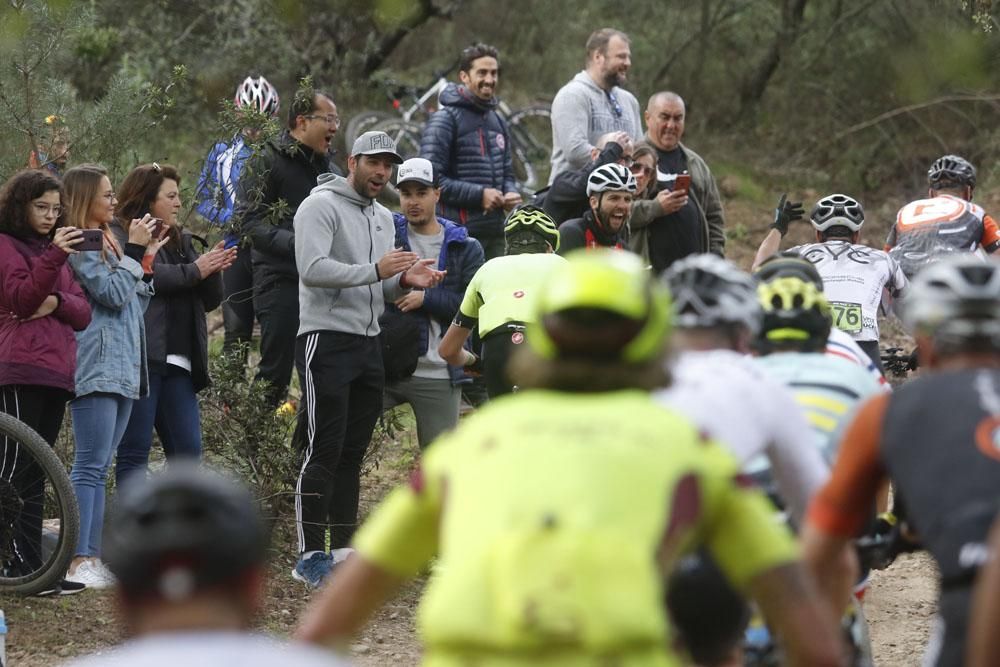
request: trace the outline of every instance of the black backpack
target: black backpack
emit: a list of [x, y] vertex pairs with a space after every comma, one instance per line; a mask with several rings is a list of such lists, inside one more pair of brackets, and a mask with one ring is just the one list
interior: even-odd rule
[[421, 344], [421, 330], [425, 323], [426, 314], [415, 312], [403, 312], [394, 306], [386, 304], [385, 313], [378, 319], [381, 329], [380, 338], [386, 383], [391, 383], [410, 377], [416, 369], [419, 357], [425, 352]]

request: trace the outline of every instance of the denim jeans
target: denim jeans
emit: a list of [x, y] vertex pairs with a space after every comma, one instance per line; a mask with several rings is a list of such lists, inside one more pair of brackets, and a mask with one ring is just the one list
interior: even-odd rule
[[118, 443], [122, 439], [135, 400], [120, 395], [107, 393], [90, 393], [70, 402], [75, 442], [75, 455], [70, 477], [78, 500], [80, 515], [80, 534], [76, 552], [77, 556], [100, 556], [101, 542], [104, 518], [107, 474]]
[[127, 427], [117, 449], [117, 458], [115, 470], [116, 484], [120, 486], [132, 473], [139, 472], [145, 474], [152, 444], [154, 426], [168, 458], [179, 457], [200, 458], [202, 448], [199, 406], [190, 373], [180, 368], [171, 368], [167, 374], [150, 373], [150, 394], [135, 402]]

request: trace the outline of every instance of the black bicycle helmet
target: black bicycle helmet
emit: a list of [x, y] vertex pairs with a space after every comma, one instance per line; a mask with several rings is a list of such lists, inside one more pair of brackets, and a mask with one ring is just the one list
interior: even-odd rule
[[825, 295], [812, 283], [793, 276], [786, 276], [759, 283], [757, 291], [759, 300], [764, 312], [760, 334], [757, 339], [758, 349], [765, 354], [790, 345], [799, 351], [807, 352], [820, 351], [825, 347], [832, 325], [831, 308]]
[[250, 568], [264, 563], [270, 537], [260, 516], [254, 499], [245, 487], [197, 464], [178, 462], [147, 479], [137, 475], [120, 492], [105, 534], [103, 556], [110, 570], [118, 579], [123, 593], [129, 597], [157, 596], [170, 600], [183, 599], [198, 591], [241, 575]]
[[819, 200], [810, 214], [810, 222], [817, 231], [824, 232], [835, 226], [843, 226], [854, 232], [859, 231], [864, 223], [864, 213], [862, 205], [852, 197], [841, 194], [831, 194]]
[[813, 263], [799, 254], [794, 250], [786, 250], [766, 258], [752, 275], [759, 282], [766, 282], [778, 277], [796, 277], [813, 284], [820, 290], [824, 290], [823, 279]]
[[933, 189], [939, 189], [966, 186], [974, 188], [976, 184], [977, 176], [975, 167], [962, 157], [955, 155], [946, 155], [937, 159], [928, 170], [927, 174], [929, 186]]

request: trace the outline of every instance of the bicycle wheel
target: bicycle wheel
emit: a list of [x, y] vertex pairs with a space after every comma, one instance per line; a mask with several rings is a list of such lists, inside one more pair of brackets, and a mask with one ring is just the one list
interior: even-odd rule
[[512, 142], [512, 157], [515, 177], [519, 184], [522, 195], [527, 200], [538, 190], [547, 186], [551, 167], [552, 135], [550, 106], [545, 104], [535, 104], [514, 112], [508, 121]]
[[[376, 125], [369, 129], [384, 131], [392, 138], [396, 145], [396, 151], [404, 160], [419, 156], [422, 126], [414, 122], [395, 118]], [[399, 203], [399, 196], [394, 184], [390, 182], [383, 189], [379, 197], [380, 201], [388, 205], [395, 205]]]
[[0, 471], [0, 593], [32, 594], [52, 588], [64, 577], [75, 550], [79, 533], [79, 512], [76, 497], [65, 468], [55, 452], [40, 435], [24, 423], [5, 413], [0, 413], [0, 460], [2, 464]]
[[344, 134], [344, 139], [347, 150], [349, 152], [358, 136], [372, 129], [378, 124], [398, 117], [388, 112], [369, 110], [365, 110], [353, 116], [347, 124]]

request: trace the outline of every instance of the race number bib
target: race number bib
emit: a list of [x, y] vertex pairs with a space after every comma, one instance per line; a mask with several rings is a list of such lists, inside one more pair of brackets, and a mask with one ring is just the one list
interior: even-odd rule
[[830, 304], [832, 310], [833, 324], [839, 329], [850, 334], [856, 334], [861, 332], [862, 328], [862, 309], [860, 304], [847, 302], [831, 301]]

